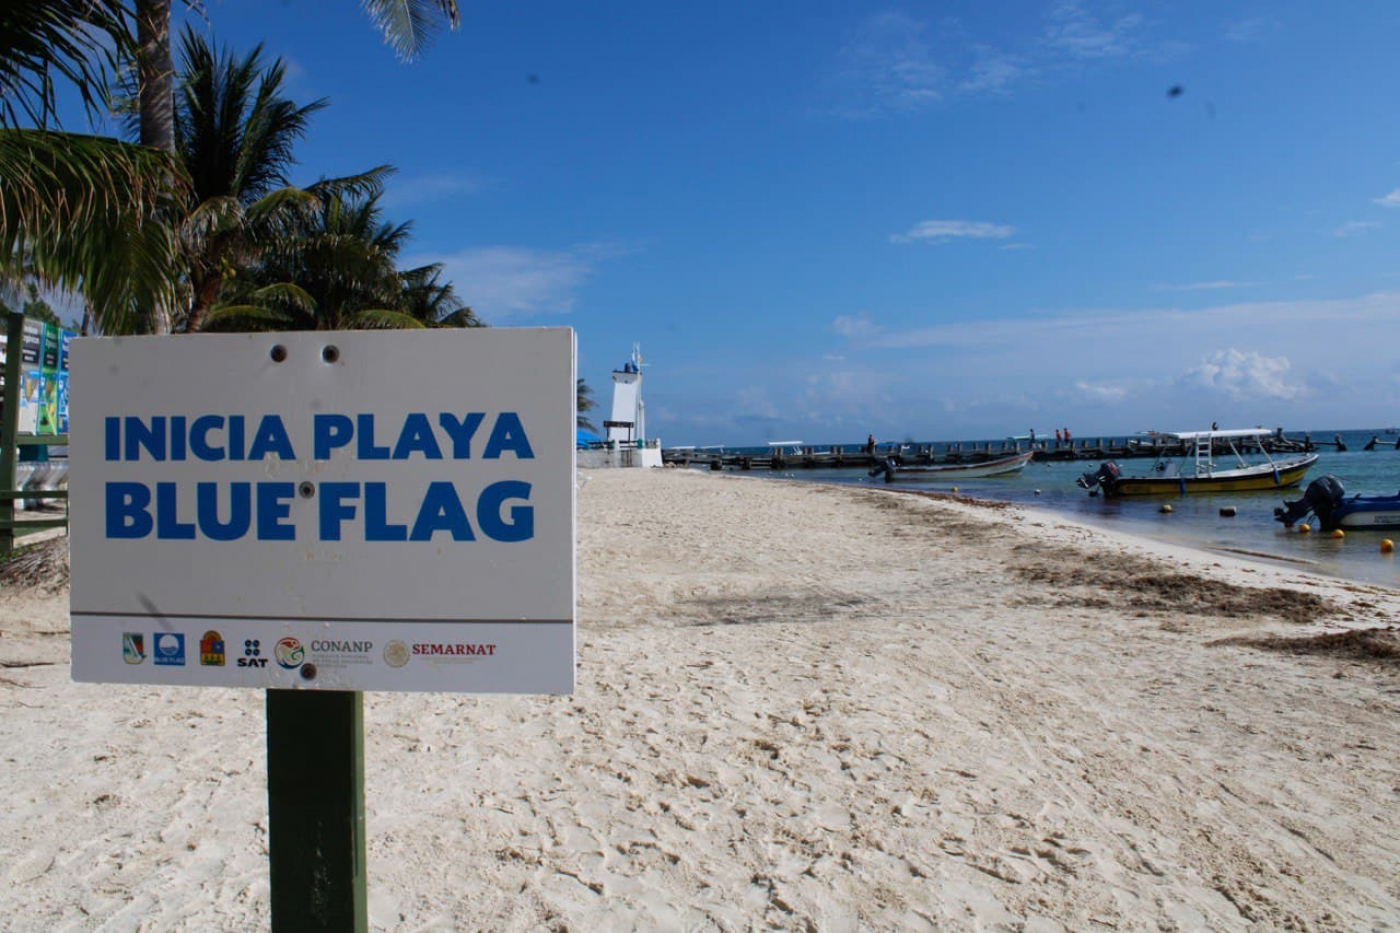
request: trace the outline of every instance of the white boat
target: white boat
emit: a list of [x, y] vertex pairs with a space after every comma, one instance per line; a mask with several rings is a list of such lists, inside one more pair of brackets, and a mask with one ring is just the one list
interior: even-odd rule
[[[1096, 472], [1086, 472], [1075, 482], [1094, 496], [1101, 492], [1107, 497], [1244, 491], [1283, 488], [1297, 485], [1319, 457], [1316, 453], [1273, 459], [1264, 448], [1262, 440], [1276, 433], [1260, 428], [1251, 429], [1156, 433], [1152, 436], [1182, 443], [1188, 452], [1180, 461], [1163, 457], [1158, 459], [1147, 476], [1125, 476], [1114, 461], [1105, 461]], [[1252, 463], [1246, 460], [1236, 441], [1255, 441], [1264, 461]], [[1216, 464], [1215, 457], [1218, 441], [1235, 463]]]
[[868, 473], [873, 479], [883, 473], [885, 482], [910, 481], [944, 481], [1013, 476], [1020, 473], [1034, 457], [1034, 451], [1026, 451], [977, 463], [921, 466], [899, 466], [890, 458]]

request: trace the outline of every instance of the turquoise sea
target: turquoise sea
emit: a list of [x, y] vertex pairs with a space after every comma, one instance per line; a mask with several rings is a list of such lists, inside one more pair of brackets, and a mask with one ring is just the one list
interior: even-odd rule
[[[1336, 576], [1400, 588], [1400, 553], [1385, 556], [1380, 553], [1380, 541], [1388, 536], [1400, 543], [1400, 532], [1351, 532], [1340, 541], [1318, 533], [1307, 535], [1287, 531], [1273, 519], [1273, 509], [1286, 498], [1298, 498], [1308, 482], [1329, 473], [1339, 478], [1349, 494], [1389, 495], [1400, 491], [1400, 450], [1394, 449], [1398, 436], [1384, 434], [1384, 429], [1308, 431], [1315, 441], [1329, 440], [1338, 433], [1350, 449], [1340, 453], [1328, 447], [1319, 448], [1320, 458], [1300, 486], [1280, 493], [1271, 491], [1126, 500], [1091, 498], [1074, 483], [1080, 474], [1097, 468], [1098, 461], [1032, 463], [1018, 477], [939, 483], [900, 483], [899, 487], [945, 491], [956, 484], [960, 493], [980, 498], [1021, 503], [1065, 514], [1077, 520], [1198, 547], [1231, 549], [1305, 562], [1296, 566]], [[868, 479], [863, 469], [819, 470], [792, 469], [771, 474], [756, 470], [754, 475], [770, 475], [797, 480], [861, 485], [883, 483]], [[1153, 463], [1150, 459], [1132, 459], [1119, 462], [1126, 475], [1144, 475]], [[1234, 505], [1238, 513], [1233, 519], [1219, 516], [1221, 506]], [[1362, 447], [1374, 436], [1380, 436], [1376, 450], [1367, 452]], [[1158, 511], [1163, 502], [1170, 502], [1175, 510], [1169, 515]], [[1301, 438], [1303, 432], [1288, 431], [1288, 436]], [[946, 444], [935, 442], [940, 451]]]

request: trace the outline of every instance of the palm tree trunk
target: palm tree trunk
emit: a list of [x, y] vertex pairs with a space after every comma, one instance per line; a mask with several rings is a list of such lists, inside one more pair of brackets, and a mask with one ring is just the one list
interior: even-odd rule
[[193, 302], [188, 317], [185, 332], [194, 333], [202, 330], [204, 321], [217, 296], [221, 282], [219, 276], [213, 275], [196, 284], [193, 290]]
[[[139, 53], [137, 59], [141, 145], [173, 153], [175, 148], [173, 67], [170, 42], [171, 0], [137, 0], [136, 7]], [[151, 334], [168, 334], [172, 331], [169, 308], [154, 306], [148, 310], [147, 328]]]
[[137, 0], [136, 4], [139, 46], [138, 71], [141, 144], [174, 153], [174, 102], [173, 67], [170, 40], [171, 0]]

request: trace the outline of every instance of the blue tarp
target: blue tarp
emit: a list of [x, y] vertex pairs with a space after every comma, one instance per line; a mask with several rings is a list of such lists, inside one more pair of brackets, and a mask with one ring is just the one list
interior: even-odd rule
[[580, 428], [577, 432], [576, 446], [581, 447], [586, 447], [591, 443], [598, 443], [604, 439]]

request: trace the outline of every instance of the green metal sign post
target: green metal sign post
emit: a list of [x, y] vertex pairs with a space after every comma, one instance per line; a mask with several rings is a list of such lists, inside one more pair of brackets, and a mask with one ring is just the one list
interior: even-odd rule
[[325, 930], [367, 931], [366, 844], [364, 808], [363, 704], [361, 692], [269, 689], [266, 693], [268, 800], [272, 930], [277, 931]]

